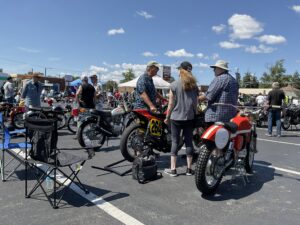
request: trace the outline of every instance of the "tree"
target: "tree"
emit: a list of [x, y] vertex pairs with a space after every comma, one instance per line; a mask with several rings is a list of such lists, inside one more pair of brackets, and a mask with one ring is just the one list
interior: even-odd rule
[[286, 80], [290, 80], [289, 79], [285, 74], [286, 70], [284, 67], [284, 60], [282, 59], [283, 60], [279, 60], [273, 65], [268, 68], [268, 72], [265, 72], [261, 78], [261, 86], [264, 87], [271, 87], [273, 82], [279, 82], [280, 87], [286, 86]]
[[122, 73], [122, 76], [125, 78], [119, 82], [121, 83], [124, 83], [134, 79], [135, 78], [135, 74], [134, 74], [132, 69], [128, 69], [128, 71]]
[[103, 89], [107, 91], [111, 91], [112, 92], [118, 88], [118, 86], [117, 82], [110, 80], [111, 81], [107, 81], [103, 86], [104, 86]]
[[246, 72], [244, 76], [243, 75], [242, 83], [242, 87], [245, 88], [258, 88], [259, 84], [257, 77], [249, 72]]
[[300, 89], [300, 75], [297, 70], [293, 75], [292, 78], [292, 86], [298, 89]]

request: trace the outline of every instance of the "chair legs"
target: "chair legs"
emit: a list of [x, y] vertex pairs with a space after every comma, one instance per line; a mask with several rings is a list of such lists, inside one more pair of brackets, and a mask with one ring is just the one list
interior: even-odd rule
[[[2, 181], [4, 182], [11, 177], [22, 164], [24, 164], [24, 160], [22, 160], [19, 156], [22, 151], [23, 150], [17, 150], [19, 151], [15, 153], [9, 152], [12, 150], [2, 149], [0, 164], [0, 168], [1, 176]], [[18, 163], [12, 166], [11, 165], [11, 170], [7, 175], [5, 170], [10, 164], [14, 164], [12, 163], [16, 161]], [[7, 163], [5, 160], [5, 153], [6, 153], [12, 157]]]
[[[53, 167], [49, 167], [45, 170], [46, 169], [42, 169], [37, 166], [33, 164], [30, 164], [26, 165], [25, 163], [25, 196], [26, 198], [30, 198], [35, 191], [40, 187], [42, 191], [53, 208], [53, 209], [57, 209], [64, 195], [71, 185], [75, 180], [78, 182], [77, 184], [79, 188], [85, 192], [85, 194], [88, 194], [89, 192], [84, 186], [81, 182], [78, 177], [78, 172], [79, 174], [80, 170], [74, 170], [70, 165], [69, 168], [71, 171], [71, 175], [68, 175], [63, 171], [59, 168]], [[32, 188], [28, 193], [28, 185], [27, 181], [28, 175], [28, 168], [30, 168], [37, 169], [41, 174], [39, 177], [36, 173], [35, 175], [37, 180]], [[48, 177], [53, 180], [54, 184], [53, 189], [51, 193], [47, 192], [43, 186], [43, 184], [47, 178], [48, 174], [52, 174], [53, 172], [53, 177]], [[62, 186], [65, 186], [60, 194], [60, 196], [58, 199], [57, 192]], [[57, 177], [62, 175], [65, 177], [57, 179]], [[85, 163], [84, 162], [80, 164], [82, 165], [81, 166]]]

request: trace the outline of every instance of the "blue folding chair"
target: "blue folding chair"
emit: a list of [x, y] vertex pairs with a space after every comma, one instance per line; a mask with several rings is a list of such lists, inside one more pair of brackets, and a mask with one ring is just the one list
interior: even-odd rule
[[[2, 122], [3, 133], [2, 138], [2, 142], [0, 145], [1, 154], [0, 167], [1, 177], [2, 181], [6, 181], [12, 174], [16, 172], [16, 171], [22, 164], [25, 165], [24, 159], [25, 158], [20, 155], [26, 148], [31, 148], [31, 144], [24, 142], [15, 142], [11, 143], [11, 134], [5, 125]], [[12, 157], [10, 159], [7, 163], [5, 160], [5, 153], [6, 153]], [[14, 166], [10, 166], [11, 170], [7, 175], [6, 173], [8, 172], [4, 169], [8, 168], [9, 164]]]

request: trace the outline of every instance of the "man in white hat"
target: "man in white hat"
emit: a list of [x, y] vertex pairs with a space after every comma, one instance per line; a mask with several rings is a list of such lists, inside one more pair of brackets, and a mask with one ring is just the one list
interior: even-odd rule
[[231, 106], [218, 105], [218, 106], [212, 104], [217, 103], [222, 103], [226, 104], [237, 105], [239, 85], [235, 78], [229, 74], [228, 63], [223, 60], [218, 60], [215, 65], [210, 66], [214, 71], [215, 75], [214, 79], [210, 85], [205, 95], [201, 95], [199, 98], [200, 101], [208, 101], [208, 105], [207, 110], [205, 114], [205, 121], [209, 125], [215, 122], [228, 122], [235, 116], [237, 112], [235, 108]]
[[272, 85], [272, 89], [268, 94], [267, 99], [269, 107], [268, 118], [268, 133], [265, 135], [270, 136], [272, 136], [273, 119], [274, 120], [276, 121], [277, 133], [277, 137], [281, 137], [281, 111], [283, 102], [285, 98], [285, 95], [283, 91], [281, 89], [280, 91], [280, 86], [278, 82], [274, 82]]
[[156, 91], [153, 81], [152, 77], [156, 76], [160, 66], [157, 62], [153, 61], [149, 61], [151, 62], [148, 62], [146, 70], [144, 74], [140, 76], [137, 82], [136, 89], [137, 95], [136, 101], [135, 108], [145, 108], [149, 109], [154, 112], [157, 111], [156, 104], [156, 98], [164, 99], [162, 95]]

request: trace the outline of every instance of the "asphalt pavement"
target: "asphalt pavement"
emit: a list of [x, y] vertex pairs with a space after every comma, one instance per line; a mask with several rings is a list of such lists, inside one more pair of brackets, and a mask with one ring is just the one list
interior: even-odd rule
[[[242, 179], [230, 180], [230, 176], [225, 176], [215, 196], [207, 197], [202, 196], [195, 186], [194, 176], [185, 176], [186, 163], [184, 158], [179, 157], [178, 162], [179, 177], [173, 177], [163, 174], [162, 178], [143, 185], [132, 179], [131, 173], [122, 177], [116, 174], [91, 168], [92, 165], [102, 167], [122, 159], [119, 147], [119, 138], [109, 140], [95, 156], [85, 164], [79, 176], [91, 193], [86, 195], [78, 191], [75, 185], [71, 189], [62, 200], [63, 205], [58, 209], [54, 210], [43, 195], [38, 194], [29, 199], [24, 199], [24, 168], [20, 167], [16, 174], [9, 180], [0, 184], [0, 225], [38, 225], [49, 224], [62, 225], [66, 224], [79, 225], [87, 224], [91, 225], [118, 224], [145, 224], [154, 225], [165, 224], [180, 225], [184, 224], [191, 225], [196, 224], [223, 225], [240, 224], [247, 225], [266, 224], [279, 225], [283, 224], [294, 225], [300, 224], [300, 162], [300, 130], [284, 132], [281, 138], [265, 136], [266, 128], [258, 129], [258, 152], [255, 157], [254, 173], [248, 176], [250, 182], [244, 186]], [[78, 147], [78, 141], [65, 129], [60, 131], [59, 146], [70, 147]], [[162, 154], [158, 161], [160, 171], [169, 166], [169, 154]], [[124, 162], [113, 167], [118, 171], [123, 172], [131, 167], [131, 163]], [[75, 154], [86, 154], [80, 150]], [[181, 150], [180, 154], [184, 154], [184, 150]]]

